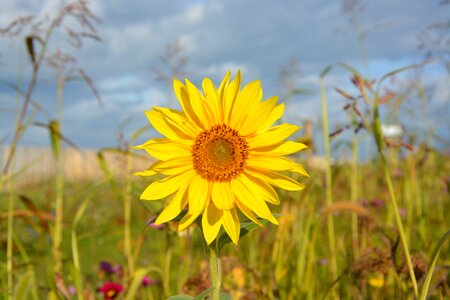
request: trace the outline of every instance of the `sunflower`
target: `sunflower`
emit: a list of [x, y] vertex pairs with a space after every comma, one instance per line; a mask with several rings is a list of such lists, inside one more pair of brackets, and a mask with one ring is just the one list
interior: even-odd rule
[[230, 83], [230, 71], [225, 77], [217, 90], [209, 77], [202, 81], [203, 94], [186, 78], [186, 85], [174, 79], [174, 91], [183, 111], [159, 107], [155, 107], [145, 113], [153, 127], [165, 137], [152, 139], [135, 148], [145, 150], [158, 160], [145, 171], [136, 174], [141, 176], [166, 175], [163, 179], [152, 182], [141, 195], [141, 200], [158, 200], [171, 196], [168, 204], [155, 221], [156, 225], [175, 219], [187, 206], [187, 212], [179, 222], [178, 230], [183, 230], [193, 223], [200, 215], [204, 237], [209, 245], [217, 236], [222, 226], [233, 242], [237, 245], [240, 232], [239, 210], [248, 218], [261, 226], [258, 217], [269, 221], [274, 224], [278, 223], [267, 203], [276, 205], [280, 202], [275, 187], [291, 191], [301, 190], [304, 186], [278, 171], [291, 171], [308, 176], [303, 167], [283, 156], [305, 149], [305, 144], [285, 140], [301, 127], [285, 123], [272, 126], [284, 113], [284, 104], [277, 104], [277, 96], [262, 101], [263, 94], [260, 81], [249, 82], [241, 91], [241, 76], [239, 70], [236, 76]]

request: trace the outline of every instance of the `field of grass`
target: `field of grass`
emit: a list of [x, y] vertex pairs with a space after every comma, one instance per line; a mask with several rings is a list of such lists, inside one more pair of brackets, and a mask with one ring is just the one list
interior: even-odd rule
[[[325, 172], [319, 169], [312, 169], [310, 178], [303, 181], [307, 187], [301, 192], [281, 193], [282, 205], [273, 209], [279, 213], [280, 226], [269, 225], [258, 229], [241, 239], [238, 246], [226, 245], [222, 256], [224, 281], [222, 289], [229, 292], [237, 299], [316, 299], [326, 297], [330, 293], [337, 293], [343, 299], [413, 299], [413, 291], [393, 215], [389, 194], [379, 162], [374, 161], [354, 166], [347, 164], [332, 165], [333, 205], [326, 206]], [[92, 299], [99, 296], [95, 290], [106, 281], [116, 281], [129, 289], [134, 277], [145, 274], [152, 280], [149, 286], [140, 285], [136, 291], [136, 299], [162, 299], [181, 292], [194, 295], [209, 287], [207, 260], [200, 230], [196, 225], [179, 235], [173, 228], [175, 222], [160, 228], [145, 225], [163, 207], [163, 201], [138, 201], [140, 194], [148, 182], [130, 177], [118, 181], [110, 180], [95, 182], [64, 183], [64, 209], [61, 278], [54, 278], [55, 257], [52, 251], [52, 230], [54, 226], [53, 205], [56, 193], [54, 180], [12, 192], [2, 191], [0, 200], [1, 206], [0, 241], [2, 249], [6, 249], [7, 235], [7, 205], [9, 196], [16, 198], [13, 241], [13, 278], [15, 293], [29, 294], [30, 299], [44, 299], [56, 291], [74, 293], [75, 287], [84, 288], [78, 296]], [[399, 160], [393, 152], [389, 162], [400, 212], [411, 254], [417, 280], [422, 287], [432, 253], [440, 238], [448, 229], [450, 163], [447, 157], [431, 149], [422, 149]], [[436, 299], [449, 298], [449, 273], [450, 248], [448, 243], [443, 246], [429, 292]], [[331, 276], [327, 229], [327, 218], [330, 214], [334, 219], [334, 232], [338, 277]], [[5, 264], [1, 264], [0, 289], [6, 300], [7, 280]], [[130, 200], [131, 217], [129, 225], [124, 218], [124, 204]], [[103, 262], [109, 262], [115, 269], [110, 274], [99, 266]], [[129, 242], [123, 235], [128, 224], [130, 229]], [[6, 251], [1, 251], [1, 261], [6, 261]], [[125, 245], [128, 241], [131, 247], [130, 258]]]

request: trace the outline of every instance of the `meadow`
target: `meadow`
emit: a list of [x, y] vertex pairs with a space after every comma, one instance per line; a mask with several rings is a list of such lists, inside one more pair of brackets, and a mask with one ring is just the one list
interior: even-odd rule
[[[194, 295], [209, 287], [208, 270], [204, 244], [199, 228], [195, 225], [180, 234], [173, 229], [174, 223], [163, 226], [147, 226], [147, 221], [163, 208], [163, 201], [138, 201], [140, 194], [148, 182], [124, 175], [87, 182], [65, 182], [63, 191], [64, 209], [62, 252], [62, 278], [55, 278], [53, 267], [55, 263], [52, 242], [54, 223], [53, 205], [56, 193], [54, 180], [1, 193], [1, 247], [6, 250], [7, 236], [7, 203], [15, 197], [12, 258], [13, 264], [14, 299], [44, 299], [66, 294], [75, 299], [93, 299], [100, 296], [95, 290], [108, 280], [122, 284], [135, 294], [127, 299], [162, 299], [181, 292]], [[331, 297], [330, 293], [334, 288], [342, 299], [414, 299], [412, 286], [394, 220], [389, 195], [379, 161], [354, 164], [349, 163], [335, 164], [331, 167], [333, 204], [326, 206], [325, 172], [322, 167], [310, 169], [310, 178], [304, 181], [307, 187], [301, 192], [281, 194], [282, 204], [274, 209], [279, 213], [280, 226], [269, 225], [255, 230], [241, 239], [238, 246], [226, 245], [222, 259], [224, 276], [223, 289], [231, 293], [234, 299], [314, 299]], [[448, 158], [436, 151], [423, 148], [400, 159], [393, 153], [389, 162], [393, 169], [393, 181], [418, 283], [423, 285], [433, 251], [449, 224], [447, 214], [450, 209], [448, 176], [450, 169]], [[430, 287], [430, 299], [444, 299], [449, 297], [449, 243], [442, 248]], [[334, 232], [338, 277], [333, 277], [330, 272], [330, 251], [328, 245], [327, 216], [334, 217]], [[146, 274], [152, 281], [150, 286], [141, 284], [133, 291], [130, 286], [134, 277]], [[3, 299], [7, 299], [7, 266], [2, 263], [1, 282]], [[6, 262], [6, 251], [1, 251], [2, 261]], [[124, 209], [128, 204], [130, 208], [128, 218]], [[74, 294], [74, 288], [83, 290], [78, 295]], [[309, 162], [306, 155], [300, 161]], [[130, 250], [126, 250], [126, 243], [130, 243]], [[124, 236], [128, 231], [130, 241]]]
[[[432, 62], [391, 70], [380, 78], [369, 80], [351, 66], [341, 63], [326, 67], [317, 77], [320, 84], [317, 102], [322, 112], [321, 122], [311, 124], [322, 133], [314, 136], [308, 128], [293, 140], [306, 144], [310, 148], [289, 157], [305, 167], [310, 177], [289, 175], [306, 187], [302, 191], [292, 192], [277, 189], [281, 204], [269, 206], [279, 221], [278, 226], [268, 223], [258, 227], [241, 214], [240, 242], [235, 246], [222, 230], [217, 240], [224, 246], [221, 255], [223, 299], [450, 299], [450, 218], [450, 164], [448, 147], [437, 147], [434, 139], [415, 141], [413, 132], [408, 136], [388, 136], [382, 127], [388, 114], [396, 116], [403, 114], [401, 103], [414, 90], [420, 92], [418, 80], [408, 91], [384, 89], [385, 82], [404, 72], [413, 72]], [[0, 190], [0, 299], [208, 299], [210, 284], [207, 247], [198, 221], [182, 232], [177, 231], [179, 219], [156, 226], [155, 219], [165, 206], [165, 201], [139, 201], [140, 196], [151, 181], [162, 177], [137, 177], [134, 173], [148, 168], [152, 162], [145, 152], [134, 149], [138, 139], [147, 134], [150, 128], [146, 126], [123, 138], [121, 147], [93, 150], [86, 156], [78, 155], [81, 150], [71, 143], [61, 130], [64, 82], [76, 73], [91, 89], [96, 99], [101, 100], [93, 82], [83, 70], [66, 67], [74, 62], [63, 55], [47, 56], [49, 39], [66, 16], [76, 16], [81, 24], [88, 25], [95, 21], [85, 2], [66, 6], [48, 26], [41, 37], [25, 34], [25, 47], [31, 66], [31, 80], [22, 89], [15, 85], [13, 97], [17, 97], [16, 124], [10, 124], [12, 137], [4, 151]], [[33, 124], [33, 116], [40, 109], [32, 99], [40, 69], [53, 57], [55, 74], [58, 116], [47, 124], [37, 123], [49, 132], [47, 160], [26, 160], [19, 155], [21, 135]], [[336, 128], [328, 123], [327, 92], [332, 89], [346, 102], [342, 112], [348, 119], [348, 123]], [[326, 78], [337, 68], [345, 69], [353, 84], [351, 92], [330, 85]], [[52, 169], [44, 177], [31, 180], [26, 173], [40, 163]], [[70, 174], [83, 163], [93, 167], [92, 176]], [[361, 160], [362, 139], [374, 155]], [[75, 40], [97, 37], [94, 29], [90, 34], [78, 35], [74, 32]], [[21, 19], [10, 28], [27, 25], [31, 20]], [[284, 94], [291, 96], [298, 92], [294, 86]], [[344, 160], [337, 148], [351, 154]], [[70, 156], [78, 156], [75, 164]], [[320, 152], [317, 144], [324, 144]]]

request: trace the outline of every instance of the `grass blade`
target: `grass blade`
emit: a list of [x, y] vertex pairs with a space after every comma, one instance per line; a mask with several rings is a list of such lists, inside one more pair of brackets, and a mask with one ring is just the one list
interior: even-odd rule
[[431, 261], [428, 270], [422, 289], [420, 297], [420, 300], [425, 300], [427, 296], [431, 281], [434, 270], [441, 250], [444, 243], [450, 236], [450, 230], [448, 230], [441, 238], [436, 247], [433, 253]]
[[30, 286], [33, 280], [33, 273], [29, 271], [22, 276], [16, 286], [15, 294], [14, 295], [14, 299], [20, 300], [24, 300], [28, 299], [28, 295], [30, 291]]

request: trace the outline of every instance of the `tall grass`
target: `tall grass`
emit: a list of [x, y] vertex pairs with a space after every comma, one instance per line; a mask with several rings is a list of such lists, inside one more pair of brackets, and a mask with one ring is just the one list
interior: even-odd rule
[[[389, 221], [385, 223], [388, 212], [387, 206], [373, 201], [389, 204], [389, 192], [384, 183], [384, 174], [376, 161], [358, 165], [358, 173], [365, 180], [358, 184], [365, 200], [352, 201], [348, 174], [352, 172], [353, 164], [331, 165], [333, 177], [332, 194], [340, 196], [331, 208], [324, 205], [325, 193], [321, 179], [324, 175], [322, 169], [311, 169], [311, 179], [307, 183], [306, 191], [294, 195], [282, 194], [283, 207], [279, 227], [271, 226], [256, 230], [247, 237], [243, 237], [238, 247], [228, 246], [223, 249], [222, 267], [224, 274], [222, 288], [236, 295], [253, 295], [259, 299], [317, 299], [325, 296], [334, 279], [329, 276], [329, 253], [326, 220], [328, 214], [334, 214], [337, 258], [340, 270], [338, 295], [342, 298], [372, 298], [376, 296], [384, 298], [412, 298], [414, 293], [400, 246], [396, 248], [397, 232]], [[105, 279], [98, 275], [98, 265], [103, 259], [127, 268], [128, 261], [124, 253], [123, 233], [124, 215], [122, 197], [127, 184], [121, 184], [114, 188], [108, 187], [110, 183], [95, 185], [87, 182], [71, 183], [67, 182], [65, 186], [65, 211], [74, 212], [65, 214], [65, 224], [72, 224], [71, 244], [62, 244], [62, 253], [72, 253], [73, 259], [65, 260], [63, 271], [66, 287], [75, 286], [80, 296], [92, 295]], [[178, 236], [169, 226], [162, 229], [147, 228], [143, 230], [150, 215], [161, 208], [157, 205], [144, 207], [134, 201], [130, 216], [130, 232], [134, 238], [130, 239], [134, 249], [140, 247], [139, 254], [133, 255], [135, 265], [134, 274], [129, 281], [122, 281], [125, 286], [132, 283], [140, 269], [154, 268], [146, 274], [160, 283], [148, 288], [136, 285], [136, 299], [151, 299], [145, 295], [147, 290], [156, 299], [179, 292], [197, 294], [195, 287], [210, 283], [203, 277], [204, 251], [199, 230], [194, 227], [191, 237]], [[446, 218], [432, 213], [437, 204], [445, 210], [449, 210], [448, 191], [443, 183], [432, 188], [423, 182], [418, 191], [433, 201], [424, 201], [424, 217], [414, 216], [416, 222], [405, 222], [405, 229], [411, 232], [412, 259], [418, 278], [420, 292], [425, 270], [419, 266], [427, 265], [434, 246], [448, 225]], [[39, 218], [32, 215], [31, 219], [15, 217], [15, 236], [23, 246], [37, 274], [44, 274], [47, 262], [52, 255], [51, 249], [44, 247], [48, 233], [29, 223]], [[404, 205], [411, 192], [408, 187], [411, 157], [415, 161], [420, 161], [424, 153], [418, 152], [398, 161], [398, 168], [404, 175], [394, 178], [397, 200]], [[446, 288], [439, 283], [448, 271], [444, 268], [449, 252], [448, 243], [441, 246], [441, 256], [435, 262], [435, 274], [429, 284], [428, 295], [446, 294]], [[45, 182], [21, 192], [31, 197], [39, 209], [46, 210], [48, 201], [45, 195], [47, 189], [53, 190], [54, 180]], [[450, 168], [442, 154], [435, 153], [444, 164], [434, 165], [429, 161], [422, 166], [429, 174], [432, 182], [442, 182]], [[18, 278], [28, 273], [26, 259], [14, 250], [12, 254], [15, 268], [13, 279], [15, 288], [19, 283]], [[32, 288], [38, 290], [39, 298], [44, 298], [49, 283], [45, 276], [38, 276]], [[138, 199], [139, 192], [147, 183], [134, 178], [131, 182], [130, 199]], [[357, 216], [360, 242], [355, 246], [352, 236], [353, 225], [351, 221], [352, 214]], [[380, 273], [384, 279], [384, 285], [380, 287], [369, 284]], [[187, 280], [177, 281], [180, 277], [178, 270], [187, 266]], [[10, 195], [3, 193], [1, 211], [7, 211], [6, 200]], [[168, 269], [166, 256], [169, 251], [173, 261]], [[243, 279], [236, 275], [240, 269], [245, 270]], [[192, 239], [192, 246], [185, 248], [184, 244]], [[143, 235], [143, 240], [139, 246], [137, 237]], [[421, 217], [425, 219], [426, 226], [422, 229]], [[6, 231], [6, 224], [1, 223], [0, 227]], [[354, 251], [359, 251], [359, 257], [354, 257]], [[23, 210], [19, 205], [14, 212]], [[396, 265], [391, 262], [395, 257]], [[348, 203], [342, 203], [347, 197]]]

